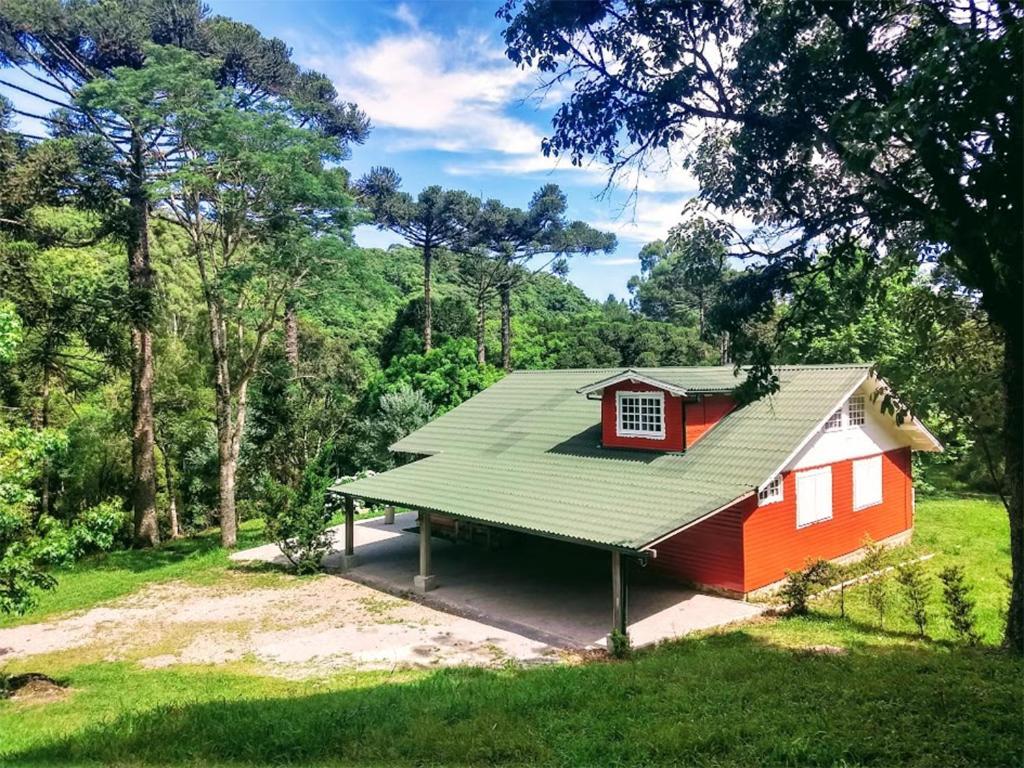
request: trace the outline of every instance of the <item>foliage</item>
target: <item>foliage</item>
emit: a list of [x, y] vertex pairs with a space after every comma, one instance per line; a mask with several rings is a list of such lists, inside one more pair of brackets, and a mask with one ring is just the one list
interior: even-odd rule
[[323, 557], [332, 550], [334, 532], [327, 529], [332, 515], [324, 501], [324, 493], [327, 483], [312, 477], [306, 477], [303, 486], [297, 491], [266, 476], [264, 483], [261, 504], [267, 535], [274, 541], [300, 574], [312, 573], [320, 570]]
[[943, 596], [945, 604], [947, 617], [956, 636], [961, 641], [973, 645], [977, 645], [981, 641], [976, 629], [975, 602], [971, 596], [969, 586], [965, 583], [963, 567], [957, 565], [945, 567], [939, 574], [939, 578], [943, 586]]
[[0, 363], [8, 363], [13, 359], [22, 340], [22, 326], [15, 305], [9, 301], [0, 301]]
[[817, 590], [829, 584], [834, 580], [836, 572], [833, 564], [823, 559], [816, 559], [808, 562], [804, 569], [797, 571], [787, 571], [785, 582], [780, 591], [780, 595], [786, 604], [788, 612], [793, 615], [805, 615], [808, 611], [808, 599]]
[[412, 354], [393, 360], [391, 364], [368, 382], [365, 401], [371, 403], [378, 402], [384, 394], [411, 388], [420, 392], [440, 414], [454, 407], [501, 378], [502, 373], [492, 365], [477, 366], [474, 347], [471, 340], [463, 338], [450, 340], [424, 354]]
[[864, 543], [864, 549], [863, 566], [869, 574], [864, 585], [864, 590], [868, 604], [876, 614], [879, 627], [883, 626], [886, 613], [890, 605], [891, 599], [888, 574], [885, 569], [884, 547], [867, 537]]
[[630, 657], [632, 653], [631, 639], [628, 633], [616, 628], [609, 634], [609, 651], [612, 657], [619, 659], [624, 659]]
[[897, 569], [896, 581], [899, 585], [907, 618], [911, 620], [916, 628], [920, 637], [925, 637], [928, 623], [927, 607], [931, 585], [919, 562], [901, 565]]

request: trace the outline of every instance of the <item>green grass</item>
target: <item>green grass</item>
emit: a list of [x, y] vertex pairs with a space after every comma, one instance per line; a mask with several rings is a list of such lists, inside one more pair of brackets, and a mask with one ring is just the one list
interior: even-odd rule
[[[850, 593], [845, 620], [831, 601], [816, 604], [810, 617], [765, 620], [726, 632], [680, 640], [641, 652], [627, 662], [545, 667], [341, 674], [321, 680], [290, 681], [262, 675], [252, 663], [145, 670], [128, 663], [76, 664], [73, 655], [46, 658], [73, 691], [65, 701], [43, 704], [0, 702], [0, 765], [439, 765], [446, 764], [755, 766], [759, 765], [926, 766], [1020, 766], [1024, 745], [1020, 724], [1021, 663], [988, 645], [971, 650], [949, 642], [936, 589], [931, 606], [934, 640], [915, 639], [895, 604], [880, 629], [857, 588]], [[938, 553], [927, 567], [933, 573], [950, 561], [964, 565], [978, 601], [979, 625], [988, 644], [998, 640], [1006, 589], [1001, 577], [1008, 567], [1005, 513], [992, 501], [922, 500], [919, 505], [918, 546]], [[11, 673], [31, 669], [31, 659], [9, 666]], [[826, 653], [814, 646], [831, 646], [842, 653]]]
[[[37, 605], [21, 616], [0, 616], [0, 627], [36, 622], [61, 613], [88, 609], [102, 602], [130, 594], [149, 584], [178, 580], [204, 584], [214, 583], [232, 571], [244, 570], [240, 566], [230, 564], [228, 552], [220, 547], [219, 531], [213, 530], [193, 537], [168, 542], [153, 550], [123, 550], [89, 557], [69, 568], [56, 571], [57, 589], [40, 593]], [[254, 520], [241, 523], [238, 536], [238, 549], [265, 544], [262, 521]]]

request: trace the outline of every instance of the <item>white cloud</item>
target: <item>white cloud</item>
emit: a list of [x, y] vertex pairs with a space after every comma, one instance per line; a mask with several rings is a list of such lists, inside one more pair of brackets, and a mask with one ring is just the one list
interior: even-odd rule
[[[534, 86], [535, 74], [514, 67], [502, 56], [493, 52], [493, 41], [483, 35], [459, 31], [447, 38], [412, 27], [409, 32], [384, 36], [367, 45], [352, 45], [340, 55], [328, 44], [306, 41], [307, 50], [298, 52], [304, 65], [330, 75], [343, 97], [357, 103], [378, 127], [397, 129], [404, 134], [392, 148], [408, 150], [430, 148], [463, 153], [491, 151], [507, 155], [531, 155], [539, 153], [541, 135], [533, 126], [508, 114], [506, 108], [525, 96]], [[395, 15], [409, 26], [417, 22], [411, 11], [400, 6]]]
[[637, 257], [617, 257], [613, 258], [593, 259], [589, 262], [598, 266], [615, 266], [638, 265], [639, 261]]
[[403, 2], [398, 5], [392, 14], [394, 18], [403, 24], [414, 30], [419, 28], [419, 19], [408, 4]]

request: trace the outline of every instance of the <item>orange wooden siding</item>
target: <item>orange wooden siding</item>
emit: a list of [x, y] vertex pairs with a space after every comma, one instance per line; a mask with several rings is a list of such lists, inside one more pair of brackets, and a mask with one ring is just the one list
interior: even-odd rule
[[751, 498], [722, 511], [660, 543], [655, 548], [658, 555], [650, 561], [650, 567], [662, 574], [681, 582], [739, 592], [744, 591], [743, 565], [743, 520], [757, 501]]
[[695, 401], [686, 401], [685, 406], [686, 438], [686, 448], [692, 446], [704, 433], [718, 422], [735, 407], [735, 402], [732, 397], [725, 395], [706, 395]]
[[[604, 388], [602, 398], [602, 444], [606, 447], [612, 447], [664, 451], [680, 451], [683, 447], [683, 420], [681, 398], [657, 387], [637, 383], [621, 382]], [[616, 393], [620, 391], [639, 392], [661, 392], [664, 396], [665, 439], [657, 439], [617, 436]]]
[[809, 558], [833, 559], [860, 549], [867, 535], [878, 541], [912, 528], [912, 483], [909, 447], [882, 453], [882, 503], [862, 510], [853, 510], [852, 459], [831, 464], [833, 518], [800, 528], [796, 527], [796, 472], [783, 474], [784, 501], [758, 507], [756, 496], [751, 496], [658, 544], [651, 568], [678, 581], [743, 593], [783, 580], [786, 570], [801, 569]]
[[868, 536], [877, 541], [912, 528], [912, 482], [909, 447], [882, 453], [882, 504], [859, 510], [853, 510], [852, 459], [831, 464], [833, 518], [800, 528], [796, 526], [796, 475], [800, 471], [783, 473], [784, 501], [759, 507], [753, 506], [743, 521], [743, 557], [744, 591], [750, 591], [783, 579], [787, 570], [801, 569], [809, 558], [832, 559], [857, 550]]

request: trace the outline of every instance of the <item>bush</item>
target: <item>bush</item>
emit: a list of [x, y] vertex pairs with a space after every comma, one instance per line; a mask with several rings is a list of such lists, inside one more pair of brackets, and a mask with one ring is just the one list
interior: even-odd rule
[[325, 503], [323, 489], [317, 490], [308, 480], [303, 483], [304, 487], [299, 492], [265, 476], [260, 504], [268, 533], [300, 574], [312, 573], [320, 570], [323, 557], [332, 550], [334, 533], [327, 530], [332, 512]]
[[927, 626], [927, 613], [926, 608], [931, 589], [931, 585], [919, 562], [898, 566], [896, 580], [900, 587], [907, 618], [916, 626], [920, 637], [925, 637]]
[[866, 552], [862, 562], [868, 574], [877, 574], [873, 576], [869, 576], [865, 584], [865, 594], [868, 605], [877, 613], [879, 627], [883, 627], [885, 615], [890, 604], [889, 579], [887, 574], [883, 572], [884, 564], [884, 548], [867, 537], [864, 544]]
[[939, 574], [939, 578], [943, 585], [943, 595], [947, 615], [954, 633], [960, 641], [976, 646], [981, 640], [976, 630], [975, 603], [970, 595], [970, 591], [964, 580], [964, 574], [962, 566], [950, 566], [943, 569]]
[[800, 571], [787, 571], [786, 581], [781, 590], [781, 595], [786, 603], [788, 612], [795, 615], [802, 615], [808, 612], [807, 602], [810, 596], [820, 588], [829, 585], [835, 578], [836, 572], [835, 565], [819, 558], [808, 562], [804, 569]]
[[124, 508], [124, 502], [119, 498], [112, 498], [90, 508], [78, 515], [71, 527], [70, 535], [73, 552], [76, 557], [93, 552], [111, 550], [116, 545], [125, 543], [130, 539], [131, 522]]
[[614, 629], [609, 636], [610, 646], [609, 650], [612, 656], [619, 659], [626, 658], [631, 654], [632, 650], [631, 641], [628, 634], [618, 629]]

